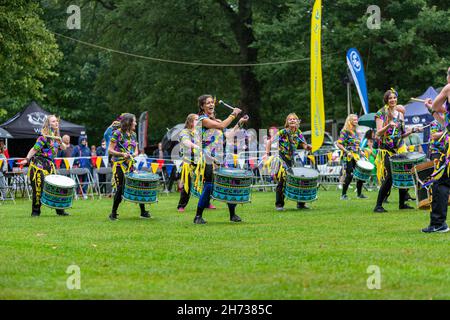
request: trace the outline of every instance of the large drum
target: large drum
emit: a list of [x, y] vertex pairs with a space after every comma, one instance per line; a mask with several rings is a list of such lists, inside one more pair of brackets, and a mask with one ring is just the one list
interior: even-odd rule
[[148, 172], [132, 172], [125, 175], [125, 186], [123, 196], [124, 199], [131, 202], [146, 204], [150, 203], [154, 203], [158, 201], [157, 199], [159, 176]]
[[[413, 169], [413, 177], [415, 185], [416, 197], [416, 202], [418, 209], [429, 210], [431, 205], [431, 195], [430, 190], [423, 187], [423, 184], [429, 181], [434, 170], [434, 161], [429, 161], [416, 165]], [[450, 205], [450, 195], [447, 203]]]
[[290, 200], [298, 202], [311, 202], [317, 200], [318, 183], [319, 173], [318, 171], [313, 169], [307, 168], [292, 168], [287, 171], [287, 175], [286, 184], [284, 192], [285, 197]]
[[45, 177], [43, 190], [41, 198], [41, 203], [46, 206], [51, 208], [58, 209], [64, 209], [72, 207], [74, 193], [74, 189], [76, 185], [75, 181], [68, 177], [61, 175], [52, 174]]
[[214, 173], [214, 182], [212, 194], [212, 198], [222, 202], [238, 204], [246, 203], [250, 202], [251, 188], [253, 173], [249, 171], [233, 168], [221, 168]]
[[397, 188], [402, 189], [414, 188], [414, 183], [412, 169], [417, 165], [425, 161], [426, 155], [422, 153], [416, 152], [412, 152], [410, 153], [405, 153], [393, 155], [390, 159], [391, 170], [392, 174], [393, 186]]
[[356, 162], [356, 167], [353, 173], [354, 178], [365, 182], [369, 181], [372, 172], [375, 167], [373, 164], [366, 160], [362, 159], [361, 159]]

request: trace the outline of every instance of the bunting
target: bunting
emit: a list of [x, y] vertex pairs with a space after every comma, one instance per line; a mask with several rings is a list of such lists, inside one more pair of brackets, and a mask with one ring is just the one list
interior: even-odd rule
[[249, 159], [249, 164], [251, 169], [254, 169], [255, 168], [255, 164], [253, 159]]
[[67, 158], [69, 165], [69, 167], [67, 168], [72, 169], [75, 158]]
[[173, 161], [176, 167], [176, 168], [178, 172], [181, 165], [182, 161], [182, 160], [175, 160]]
[[63, 159], [66, 169], [70, 169], [71, 168], [69, 164], [69, 162], [67, 158], [65, 158]]
[[97, 156], [91, 156], [91, 163], [93, 167], [96, 167], [97, 160]]
[[171, 164], [167, 164], [166, 167], [167, 173], [170, 178], [171, 174], [171, 173], [173, 170], [174, 165]]
[[147, 159], [147, 168], [150, 168], [153, 161], [151, 160], [153, 159]]
[[3, 165], [3, 161], [5, 160], [0, 159], [0, 170], [2, 170]]
[[14, 161], [15, 160], [8, 160], [8, 164], [11, 170], [12, 171], [13, 171]]
[[231, 155], [233, 156], [233, 159], [234, 167], [237, 167], [237, 164], [240, 159], [238, 160], [238, 155], [236, 154]]
[[102, 157], [97, 157], [96, 162], [96, 167], [98, 170], [101, 166], [102, 162], [104, 162], [104, 158]]
[[[239, 164], [240, 169], [244, 169], [243, 168], [245, 164], [245, 159], [237, 159], [237, 160]], [[236, 165], [235, 166], [236, 168]]]
[[163, 160], [165, 159], [158, 159], [156, 160], [158, 164], [158, 168], [161, 169], [162, 169], [163, 166], [165, 161]]
[[60, 169], [61, 164], [62, 160], [63, 159], [55, 159], [55, 164], [57, 169]]
[[158, 169], [159, 165], [158, 163], [151, 163], [151, 168], [153, 173], [156, 173]]
[[145, 163], [146, 162], [139, 162], [138, 167], [138, 171], [140, 171], [143, 167]]

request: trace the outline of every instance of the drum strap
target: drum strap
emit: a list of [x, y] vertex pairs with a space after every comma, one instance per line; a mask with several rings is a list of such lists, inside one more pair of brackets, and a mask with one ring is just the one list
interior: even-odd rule
[[[56, 170], [55, 166], [53, 162], [49, 162], [51, 165], [50, 171], [40, 168], [32, 161], [30, 164], [29, 169], [27, 175], [29, 180], [34, 184], [36, 192], [36, 205], [39, 205], [42, 191], [42, 184], [41, 175], [37, 172], [42, 171], [44, 175], [45, 176], [51, 174], [55, 174]], [[33, 176], [31, 179], [31, 171], [33, 171]]]

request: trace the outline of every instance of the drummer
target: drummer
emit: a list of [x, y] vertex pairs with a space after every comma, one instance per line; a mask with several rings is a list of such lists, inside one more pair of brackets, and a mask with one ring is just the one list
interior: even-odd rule
[[[198, 203], [196, 215], [194, 219], [194, 224], [205, 224], [206, 222], [202, 217], [204, 209], [208, 206], [213, 188], [213, 166], [218, 166], [220, 162], [215, 155], [219, 156], [220, 150], [223, 146], [223, 132], [241, 112], [240, 108], [234, 108], [231, 114], [223, 121], [215, 118], [215, 99], [210, 95], [203, 95], [198, 98], [199, 116], [195, 134], [195, 144], [202, 146], [201, 154], [198, 157], [196, 172], [196, 178], [198, 181], [194, 182], [194, 186], [201, 195]], [[235, 213], [236, 208], [236, 204], [232, 204], [228, 203], [230, 217], [230, 221], [235, 222], [241, 222], [241, 218]]]
[[[355, 114], [350, 114], [347, 118], [345, 122], [344, 127], [341, 131], [337, 143], [338, 148], [343, 151], [346, 175], [342, 190], [341, 200], [348, 200], [347, 191], [350, 184], [353, 178], [353, 172], [356, 166], [356, 162], [360, 159], [361, 152], [360, 147], [360, 141], [356, 133], [356, 128], [358, 125], [358, 116]], [[357, 180], [357, 197], [361, 199], [368, 198], [362, 194], [363, 182], [362, 180]]]
[[441, 138], [444, 142], [444, 151], [435, 166], [436, 169], [441, 169], [434, 178], [435, 181], [432, 185], [432, 197], [430, 217], [430, 223], [428, 227], [422, 229], [422, 232], [427, 233], [439, 232], [442, 233], [447, 232], [450, 230], [446, 222], [450, 189], [449, 167], [450, 151], [450, 137], [447, 133], [450, 116], [450, 66], [447, 70], [447, 84], [438, 95], [433, 102], [429, 99], [426, 100], [425, 104], [431, 111], [434, 117], [442, 124], [447, 124], [447, 128], [444, 129], [445, 132]]
[[[45, 176], [52, 174], [56, 174], [56, 169], [53, 161], [59, 150], [65, 150], [67, 146], [62, 140], [59, 131], [59, 119], [54, 115], [48, 115], [45, 120], [41, 130], [41, 134], [37, 139], [34, 145], [27, 154], [26, 158], [19, 163], [23, 165], [29, 164], [28, 177], [30, 180], [32, 188], [32, 195], [33, 199], [32, 204], [32, 210], [31, 217], [37, 217], [41, 215], [41, 197]], [[56, 209], [56, 213], [61, 216], [68, 216], [69, 214], [62, 209]]]
[[[109, 145], [108, 151], [111, 156], [113, 179], [112, 184], [116, 189], [111, 213], [108, 218], [113, 221], [118, 220], [118, 215], [117, 211], [122, 199], [124, 189], [125, 175], [134, 170], [134, 157], [138, 156], [139, 151], [138, 148], [135, 130], [137, 124], [135, 114], [126, 113], [121, 115], [120, 128], [113, 131]], [[139, 204], [142, 218], [149, 218], [151, 217], [149, 212], [145, 210], [145, 205], [141, 203]]]
[[194, 143], [194, 138], [195, 128], [197, 124], [199, 116], [196, 114], [189, 114], [186, 119], [185, 123], [185, 127], [180, 133], [180, 142], [183, 153], [183, 163], [181, 173], [181, 181], [182, 189], [180, 195], [180, 199], [177, 208], [179, 212], [184, 212], [189, 200], [191, 192], [191, 181], [194, 171], [196, 167], [195, 158], [194, 154], [197, 153], [200, 147]]
[[[306, 141], [299, 127], [300, 120], [295, 113], [290, 113], [286, 118], [284, 129], [278, 131], [277, 135], [271, 138], [266, 145], [266, 152], [264, 159], [268, 157], [270, 153], [271, 145], [274, 139], [278, 139], [278, 154], [282, 161], [282, 165], [280, 166], [279, 171], [276, 175], [278, 180], [278, 184], [276, 190], [276, 200], [275, 205], [277, 211], [284, 211], [284, 191], [286, 180], [286, 170], [294, 166], [293, 159], [295, 154], [295, 150], [302, 148], [310, 151], [312, 148]], [[304, 202], [297, 202], [297, 209], [311, 209], [306, 206]]]
[[[390, 157], [396, 154], [406, 152], [406, 147], [402, 138], [406, 137], [418, 129], [412, 128], [409, 132], [405, 131], [403, 106], [397, 104], [398, 93], [392, 88], [385, 92], [383, 99], [385, 106], [378, 111], [375, 116], [376, 124], [376, 135], [379, 140], [379, 147], [376, 160], [377, 174], [378, 181], [382, 183], [380, 187], [374, 212], [379, 213], [387, 212], [382, 205], [384, 200], [390, 191], [393, 183], [390, 162]], [[407, 189], [399, 189], [399, 209], [414, 209], [405, 203], [407, 194]]]

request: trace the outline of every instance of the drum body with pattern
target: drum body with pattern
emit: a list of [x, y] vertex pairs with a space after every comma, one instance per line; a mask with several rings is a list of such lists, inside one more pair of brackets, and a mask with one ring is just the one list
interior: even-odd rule
[[[431, 205], [431, 195], [430, 191], [431, 185], [428, 189], [423, 187], [423, 184], [427, 182], [431, 179], [431, 176], [434, 171], [434, 161], [429, 161], [417, 165], [412, 169], [414, 182], [415, 183], [416, 201], [417, 207], [418, 209], [429, 210]], [[450, 205], [450, 195], [447, 203]]]
[[422, 153], [416, 152], [411, 152], [409, 153], [403, 153], [394, 155], [390, 157], [390, 161], [392, 176], [393, 186], [396, 188], [403, 189], [414, 188], [414, 183], [412, 169], [417, 165], [425, 161], [426, 155]]
[[52, 174], [45, 176], [44, 185], [41, 198], [41, 203], [46, 206], [51, 208], [58, 209], [64, 209], [72, 207], [74, 193], [74, 189], [76, 185], [75, 181], [67, 176]]
[[361, 159], [356, 162], [356, 166], [354, 171], [353, 174], [354, 178], [365, 182], [369, 181], [372, 172], [375, 166], [367, 160]]
[[131, 202], [146, 204], [150, 203], [154, 203], [158, 201], [157, 196], [158, 192], [159, 176], [155, 174], [147, 172], [132, 172], [125, 175], [125, 184], [123, 196], [124, 199]]
[[253, 175], [251, 171], [233, 168], [219, 168], [214, 174], [214, 181], [212, 194], [212, 198], [216, 200], [228, 203], [241, 204], [250, 202], [252, 179]]
[[292, 168], [287, 171], [286, 186], [285, 184], [284, 194], [287, 199], [298, 202], [311, 202], [317, 200], [318, 183], [319, 173], [318, 171], [313, 169], [299, 167], [301, 168]]

